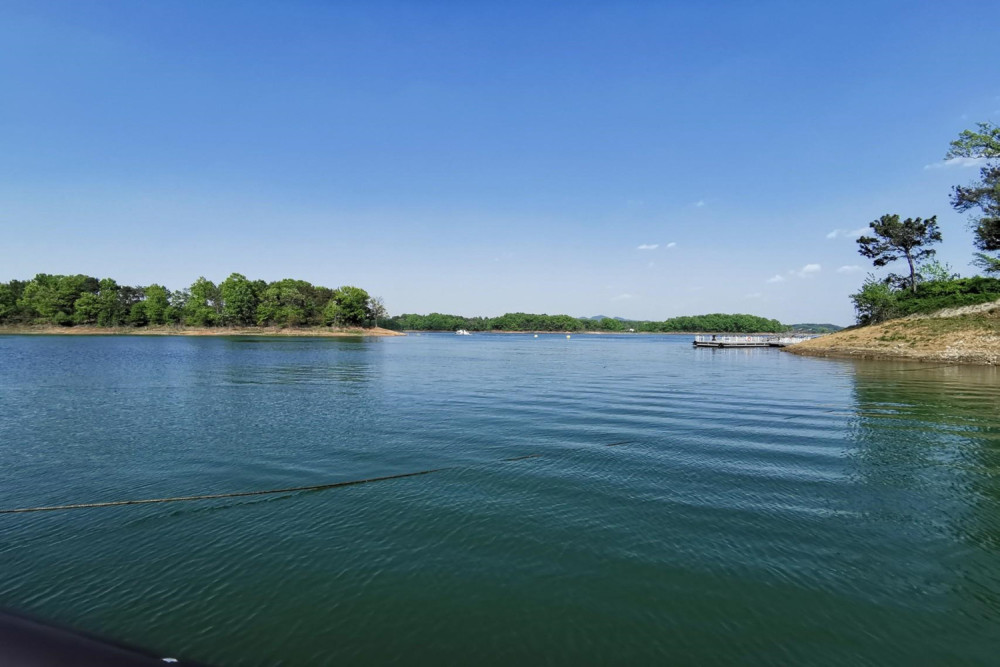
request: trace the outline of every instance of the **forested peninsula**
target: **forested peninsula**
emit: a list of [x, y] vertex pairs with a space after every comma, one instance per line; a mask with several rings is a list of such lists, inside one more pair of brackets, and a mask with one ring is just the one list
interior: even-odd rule
[[933, 246], [944, 241], [935, 216], [902, 218], [900, 214], [888, 213], [869, 223], [867, 233], [857, 238], [858, 252], [878, 268], [905, 261], [906, 274], [891, 273], [880, 278], [870, 273], [857, 293], [850, 295], [855, 308], [857, 327], [784, 348], [788, 352], [806, 355], [1000, 365], [1000, 158], [1000, 126], [989, 123], [977, 123], [977, 130], [965, 130], [950, 145], [945, 160], [975, 160], [980, 166], [980, 180], [953, 187], [951, 205], [956, 211], [968, 213], [974, 249], [972, 264], [992, 276], [961, 277], [950, 265], [937, 262]]
[[351, 328], [376, 327], [386, 314], [382, 300], [355, 286], [343, 286], [333, 289], [293, 278], [270, 282], [251, 280], [239, 273], [234, 273], [217, 285], [202, 276], [187, 288], [172, 291], [163, 285], [132, 286], [119, 284], [112, 278], [97, 278], [80, 274], [74, 275], [39, 274], [29, 281], [14, 280], [0, 284], [0, 325], [7, 330], [52, 327], [114, 330], [125, 328], [137, 331], [160, 327], [204, 329], [309, 328]]

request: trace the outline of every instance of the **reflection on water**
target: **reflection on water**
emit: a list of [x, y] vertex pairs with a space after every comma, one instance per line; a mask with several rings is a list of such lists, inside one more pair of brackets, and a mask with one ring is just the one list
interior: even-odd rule
[[997, 577], [997, 558], [1000, 554], [1000, 490], [997, 480], [1000, 468], [1000, 373], [996, 367], [938, 366], [883, 362], [855, 364], [857, 416], [852, 425], [856, 447], [849, 452], [860, 493], [857, 499], [867, 521], [894, 524], [890, 529], [910, 538], [910, 554], [899, 556], [914, 564], [913, 587], [931, 592], [939, 587], [951, 612], [966, 618], [996, 618], [1000, 610], [1000, 581]]
[[[233, 363], [226, 365], [226, 381], [236, 384], [315, 384], [364, 382], [369, 380], [378, 372], [377, 359], [372, 353], [382, 341], [378, 338], [348, 337], [287, 338], [245, 337], [228, 337], [223, 340], [233, 354]], [[253, 349], [254, 355], [247, 358], [242, 354], [248, 345]], [[286, 358], [294, 358], [297, 363], [287, 363]], [[218, 381], [213, 372], [210, 381]]]

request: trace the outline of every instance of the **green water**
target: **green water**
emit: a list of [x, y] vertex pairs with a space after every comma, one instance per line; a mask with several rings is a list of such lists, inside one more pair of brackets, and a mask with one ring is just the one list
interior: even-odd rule
[[221, 665], [414, 664], [845, 664], [997, 664], [1000, 653], [1000, 376], [997, 369], [810, 360], [772, 350], [694, 350], [687, 337], [442, 335], [363, 340], [227, 338], [0, 337], [0, 508], [251, 490], [341, 481], [444, 467], [435, 474], [330, 490], [252, 498], [0, 516], [0, 605], [158, 651]]

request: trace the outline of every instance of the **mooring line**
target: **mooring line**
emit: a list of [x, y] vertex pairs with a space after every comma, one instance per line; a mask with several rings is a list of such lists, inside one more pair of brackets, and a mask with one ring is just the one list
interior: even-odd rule
[[453, 468], [438, 468], [433, 469], [365, 479], [315, 485], [276, 489], [175, 497], [86, 503], [13, 509], [0, 509], [0, 514], [9, 514], [63, 510], [132, 505], [189, 501], [254, 496], [273, 494], [320, 490], [419, 476], [447, 470]]
[[[9, 509], [0, 509], [0, 514], [13, 514], [121, 506], [207, 500], [255, 496], [323, 490], [426, 475], [447, 470], [459, 469], [459, 466], [452, 466], [364, 479], [322, 484], [274, 489], [186, 496], [71, 504]], [[538, 458], [544, 455], [536, 453], [503, 459], [495, 462], [510, 462]], [[612, 447], [632, 444], [632, 440], [607, 444], [606, 447]]]

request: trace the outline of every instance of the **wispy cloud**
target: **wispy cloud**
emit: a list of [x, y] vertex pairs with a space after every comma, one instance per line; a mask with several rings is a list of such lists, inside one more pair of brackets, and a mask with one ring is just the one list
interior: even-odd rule
[[924, 170], [951, 168], [969, 168], [983, 165], [986, 160], [982, 158], [958, 157], [939, 162], [928, 164], [924, 166]]
[[654, 250], [658, 248], [660, 244], [642, 244], [637, 247], [638, 250]]
[[777, 274], [772, 277], [766, 280], [767, 283], [777, 283], [784, 282], [785, 278], [779, 274]]
[[698, 200], [698, 201], [691, 204], [695, 207], [700, 208], [706, 206], [706, 202], [703, 200]]
[[821, 265], [816, 263], [805, 264], [801, 269], [789, 271], [793, 274], [803, 279], [821, 271]]
[[826, 236], [827, 239], [847, 238], [853, 239], [858, 238], [869, 231], [869, 227], [863, 227], [852, 230], [836, 229], [830, 232]]
[[844, 265], [835, 270], [837, 273], [846, 274], [859, 272], [863, 270], [861, 266], [855, 265]]
[[673, 248], [677, 246], [677, 243], [675, 242], [671, 242], [666, 244], [666, 248]]
[[618, 295], [612, 298], [613, 301], [629, 300], [637, 298], [636, 295], [626, 293]]

